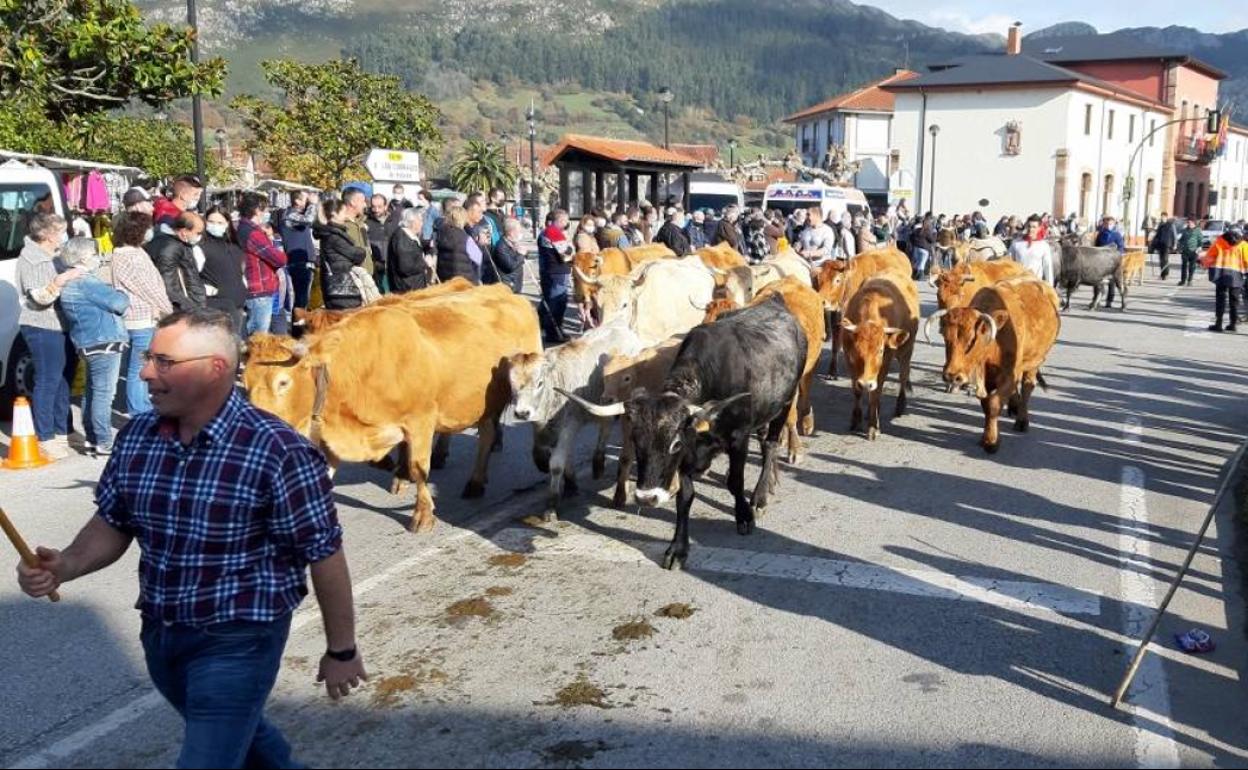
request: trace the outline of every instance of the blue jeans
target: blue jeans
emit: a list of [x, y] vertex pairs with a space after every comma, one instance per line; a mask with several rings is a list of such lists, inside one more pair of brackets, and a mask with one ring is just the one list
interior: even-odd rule
[[148, 671], [156, 688], [185, 720], [184, 742], [176, 766], [182, 768], [300, 767], [292, 757], [291, 749], [281, 732], [264, 718], [264, 706], [277, 677], [292, 618], [288, 615], [269, 623], [238, 621], [203, 627], [168, 625], [144, 617], [141, 635]]
[[111, 449], [113, 441], [112, 432], [112, 408], [115, 396], [120, 372], [122, 353], [102, 353], [84, 356], [87, 368], [87, 374], [83, 402], [83, 423], [88, 444], [104, 449]]
[[45, 441], [69, 434], [70, 391], [77, 365], [77, 355], [64, 332], [23, 325], [20, 329], [23, 338], [31, 354], [35, 369], [35, 385], [32, 397], [32, 412], [38, 441]]
[[568, 304], [571, 285], [571, 274], [554, 274], [540, 277], [541, 294], [546, 307], [539, 314], [545, 338], [549, 341], [559, 340], [563, 338], [562, 330], [563, 320]]
[[925, 272], [928, 262], [930, 258], [930, 254], [928, 250], [916, 247], [913, 251], [913, 256], [912, 260], [914, 265], [915, 272], [921, 275]]
[[245, 337], [249, 337], [258, 332], [269, 332], [273, 309], [273, 294], [246, 299], [246, 330]]
[[129, 340], [129, 349], [126, 355], [126, 399], [128, 416], [133, 417], [151, 410], [152, 406], [148, 389], [140, 377], [140, 371], [144, 365], [142, 355], [149, 349], [155, 328], [128, 330]]

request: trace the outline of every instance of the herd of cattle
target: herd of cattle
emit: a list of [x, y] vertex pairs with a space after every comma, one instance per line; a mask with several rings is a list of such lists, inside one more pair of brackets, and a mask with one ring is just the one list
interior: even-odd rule
[[[899, 388], [894, 415], [904, 414], [920, 317], [919, 299], [907, 257], [891, 247], [825, 263], [816, 271], [789, 250], [762, 265], [752, 265], [725, 244], [679, 259], [661, 245], [575, 256], [575, 289], [578, 300], [590, 304], [596, 324], [575, 341], [544, 350], [534, 305], [503, 286], [475, 287], [459, 278], [418, 292], [390, 296], [358, 311], [313, 311], [302, 316], [300, 338], [257, 335], [248, 346], [242, 380], [252, 402], [293, 425], [321, 448], [333, 469], [340, 461], [384, 463], [396, 471], [394, 492], [410, 480], [417, 488], [411, 530], [426, 531], [435, 524], [428, 474], [446, 462], [449, 436], [475, 426], [478, 436], [476, 463], [464, 497], [483, 495], [490, 454], [500, 443], [503, 416], [534, 424], [533, 461], [549, 478], [547, 520], [555, 519], [562, 496], [576, 489], [572, 453], [577, 435], [587, 423], [598, 430], [591, 471], [596, 479], [605, 474], [607, 437], [618, 420], [623, 435], [613, 503], [626, 505], [636, 465], [635, 501], [653, 507], [676, 497], [677, 530], [663, 562], [667, 568], [683, 564], [689, 549], [688, 527], [694, 480], [725, 452], [738, 533], [751, 533], [778, 481], [777, 456], [783, 441], [789, 462], [800, 460], [801, 436], [813, 433], [814, 374], [826, 339], [833, 341], [832, 377], [843, 350], [854, 397], [852, 431], [863, 430], [873, 440], [880, 431], [880, 402], [886, 377], [896, 361]], [[998, 449], [997, 419], [1003, 403], [1020, 431], [1028, 428], [1028, 402], [1061, 325], [1056, 290], [1009, 260], [975, 260], [969, 256], [934, 279], [940, 309], [926, 320], [926, 334], [938, 323], [945, 339], [944, 379], [949, 389], [969, 388], [981, 399], [985, 417], [982, 445], [989, 453]], [[761, 442], [762, 467], [751, 497], [745, 493], [744, 472], [752, 436]]]

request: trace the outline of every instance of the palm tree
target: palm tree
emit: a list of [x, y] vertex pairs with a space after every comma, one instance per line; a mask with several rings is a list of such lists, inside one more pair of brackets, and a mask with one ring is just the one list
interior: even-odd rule
[[450, 180], [455, 189], [463, 193], [486, 192], [495, 186], [509, 191], [513, 189], [519, 172], [515, 165], [508, 161], [501, 146], [478, 140], [469, 140], [464, 148], [457, 156], [450, 170]]

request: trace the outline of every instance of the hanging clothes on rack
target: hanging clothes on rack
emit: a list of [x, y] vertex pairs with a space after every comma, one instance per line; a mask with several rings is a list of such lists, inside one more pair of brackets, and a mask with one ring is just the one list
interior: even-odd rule
[[102, 175], [99, 171], [93, 170], [86, 175], [84, 210], [90, 212], [111, 211], [108, 188]]

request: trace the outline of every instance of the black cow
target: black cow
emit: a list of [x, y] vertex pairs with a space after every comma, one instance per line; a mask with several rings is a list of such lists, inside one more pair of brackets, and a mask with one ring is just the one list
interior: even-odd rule
[[[662, 564], [669, 569], [685, 564], [689, 548], [689, 514], [694, 495], [693, 477], [705, 472], [719, 453], [729, 452], [728, 488], [734, 495], [737, 530], [742, 536], [753, 532], [756, 515], [764, 513], [775, 478], [777, 444], [805, 366], [807, 343], [804, 332], [778, 295], [768, 301], [723, 315], [714, 323], [696, 327], [687, 334], [660, 394], [636, 393], [629, 401], [600, 407], [568, 393], [568, 397], [598, 416], [628, 415], [638, 468], [637, 501], [654, 507], [668, 501], [675, 476], [679, 476], [676, 531]], [[744, 474], [750, 438], [757, 434], [764, 445], [761, 469], [751, 502], [744, 493]]]
[[1061, 268], [1057, 284], [1066, 291], [1061, 310], [1069, 309], [1072, 293], [1079, 285], [1092, 285], [1093, 297], [1088, 309], [1093, 311], [1099, 303], [1102, 282], [1110, 280], [1120, 293], [1122, 311], [1126, 309], [1127, 288], [1123, 276], [1123, 254], [1114, 246], [1098, 247], [1078, 245], [1077, 236], [1066, 236], [1061, 239]]

